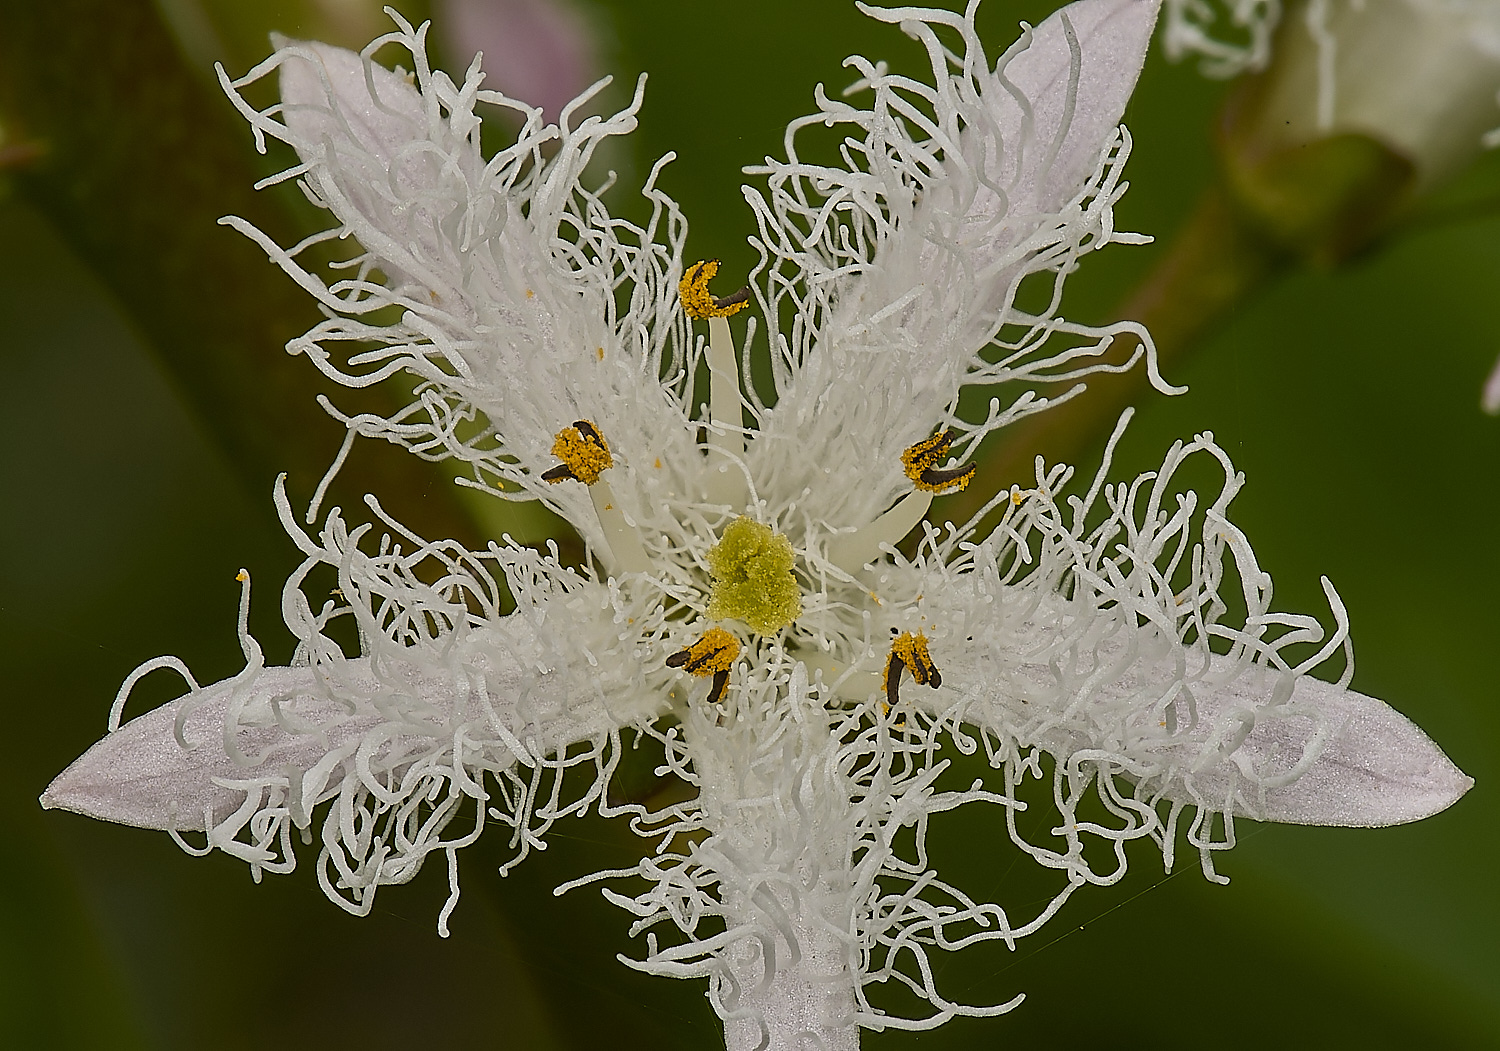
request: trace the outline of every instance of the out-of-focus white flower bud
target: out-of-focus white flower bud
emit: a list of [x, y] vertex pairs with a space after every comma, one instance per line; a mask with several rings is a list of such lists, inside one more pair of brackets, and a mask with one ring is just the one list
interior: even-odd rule
[[1276, 249], [1316, 261], [1338, 262], [1371, 243], [1412, 201], [1464, 167], [1481, 151], [1488, 131], [1500, 123], [1500, 0], [1306, 0], [1286, 6], [1265, 71], [1243, 81], [1226, 108], [1219, 143], [1226, 186], [1236, 206], [1263, 238]]
[[1492, 0], [1312, 0], [1289, 9], [1267, 76], [1261, 118], [1268, 132], [1306, 143], [1346, 132], [1368, 135], [1412, 163], [1419, 192], [1459, 170], [1479, 152], [1488, 132], [1500, 124], [1496, 95], [1500, 88], [1500, 4]]

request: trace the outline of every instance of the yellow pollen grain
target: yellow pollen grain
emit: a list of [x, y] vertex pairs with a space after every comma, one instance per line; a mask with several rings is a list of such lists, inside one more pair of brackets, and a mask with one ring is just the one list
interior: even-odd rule
[[654, 465], [656, 469], [662, 469], [662, 462], [659, 457], [655, 459]]
[[700, 320], [717, 317], [729, 317], [749, 305], [747, 300], [720, 306], [708, 289], [708, 283], [717, 273], [720, 265], [718, 260], [709, 260], [697, 263], [687, 269], [679, 284], [679, 296], [684, 310], [691, 319]]
[[534, 298], [534, 291], [529, 288], [525, 290], [525, 296], [528, 300]]
[[236, 573], [235, 580], [242, 583], [248, 580], [248, 574], [243, 568]]
[[[578, 426], [566, 427], [557, 433], [551, 452], [572, 472], [572, 476], [588, 485], [595, 484], [601, 472], [613, 466], [612, 454], [603, 438], [590, 421], [578, 421], [588, 426], [592, 433], [587, 437]], [[548, 478], [553, 483], [563, 478]]]
[[602, 361], [604, 359], [605, 353], [603, 346], [598, 346], [596, 350], [598, 360]]

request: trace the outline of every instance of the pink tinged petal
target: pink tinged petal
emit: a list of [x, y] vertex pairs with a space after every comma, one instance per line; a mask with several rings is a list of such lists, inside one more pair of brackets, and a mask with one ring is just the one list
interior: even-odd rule
[[[266, 668], [209, 686], [130, 721], [98, 742], [54, 780], [41, 797], [41, 805], [118, 823], [161, 830], [203, 831], [206, 813], [216, 826], [246, 803], [245, 784], [283, 778], [292, 788], [290, 804], [299, 823], [306, 821], [306, 809], [336, 793], [361, 752], [373, 773], [401, 770], [433, 748], [451, 745], [455, 721], [464, 721], [485, 739], [483, 765], [493, 770], [602, 736], [623, 723], [596, 702], [569, 704], [551, 676], [528, 674], [498, 646], [471, 668], [487, 685], [459, 689], [452, 679], [386, 663], [378, 680], [366, 659], [333, 662], [314, 668]], [[180, 744], [176, 724], [184, 705], [189, 711], [182, 724]]]
[[[1461, 772], [1419, 727], [1383, 701], [1303, 675], [1298, 680], [1287, 708], [1317, 712], [1318, 719], [1271, 710], [1255, 712], [1253, 727], [1236, 750], [1213, 766], [1188, 775], [1194, 791], [1211, 805], [1235, 793], [1235, 813], [1258, 820], [1350, 827], [1380, 827], [1421, 820], [1448, 808], [1473, 786], [1473, 779]], [[1245, 677], [1197, 701], [1200, 724], [1223, 728], [1268, 699], [1253, 689], [1257, 678]], [[1278, 785], [1277, 771], [1289, 772], [1309, 753], [1312, 764], [1287, 784]], [[1167, 798], [1189, 803], [1192, 794], [1180, 778], [1167, 789]], [[1315, 737], [1321, 724], [1327, 735], [1320, 745]], [[1257, 788], [1255, 775], [1268, 784], [1264, 789]]]
[[1485, 412], [1492, 415], [1500, 415], [1500, 360], [1497, 360], [1489, 375], [1483, 388], [1481, 405]]
[[[51, 783], [40, 798], [43, 807], [62, 809], [98, 819], [144, 828], [203, 831], [206, 812], [214, 824], [222, 822], [244, 802], [244, 792], [214, 782], [243, 780], [291, 769], [310, 771], [332, 752], [355, 741], [385, 720], [367, 701], [353, 712], [318, 693], [312, 668], [264, 668], [244, 687], [232, 678], [137, 717], [96, 743]], [[277, 725], [237, 728], [231, 738], [245, 758], [265, 757], [253, 765], [240, 765], [226, 752], [224, 727], [231, 703], [254, 709], [275, 701], [289, 717], [325, 727], [323, 734], [299, 734]], [[186, 748], [177, 739], [175, 725], [181, 705], [191, 698], [193, 706], [181, 729]]]
[[848, 965], [847, 937], [837, 937], [828, 921], [805, 914], [810, 894], [794, 898], [767, 889], [762, 892], [767, 899], [774, 897], [790, 922], [760, 939], [742, 939], [729, 949], [727, 962], [738, 994], [728, 1006], [739, 1016], [725, 1022], [725, 1044], [728, 1051], [753, 1051], [758, 1048], [818, 1047], [832, 1051], [859, 1051], [859, 1030], [855, 1022], [854, 978]]
[[280, 68], [280, 93], [284, 108], [283, 118], [303, 161], [311, 160], [310, 152], [326, 141], [351, 141], [362, 151], [389, 163], [404, 146], [427, 137], [423, 98], [414, 86], [403, 77], [372, 61], [367, 65], [356, 52], [317, 42], [281, 41], [282, 46], [308, 52], [311, 57], [287, 56]]
[[[1060, 688], [1053, 667], [1026, 663], [996, 682], [1000, 691], [965, 711], [963, 720], [1018, 740], [1023, 747], [1039, 746], [1062, 762], [1101, 762], [1140, 784], [1140, 797], [1230, 812], [1254, 820], [1350, 827], [1381, 827], [1425, 819], [1453, 805], [1473, 784], [1419, 728], [1385, 702], [1305, 675], [1297, 677], [1286, 700], [1285, 676], [1261, 667], [1237, 669], [1229, 658], [1214, 656], [1206, 674], [1184, 682], [1174, 660], [1116, 666], [1107, 681], [1092, 683], [1086, 698]], [[938, 715], [946, 702], [914, 692], [915, 701]], [[1117, 654], [1103, 657], [1106, 668]]]
[[[1034, 29], [1030, 45], [998, 70], [1032, 106], [1032, 129], [1012, 200], [1027, 200], [1039, 212], [1055, 211], [1075, 195], [1098, 165], [1101, 152], [1115, 134], [1142, 68], [1160, 5], [1158, 0], [1081, 0], [1057, 11]], [[1014, 97], [999, 87], [994, 90], [997, 123], [1010, 142], [1019, 142], [1024, 113]]]
[[509, 97], [542, 108], [546, 121], [555, 122], [564, 107], [597, 80], [595, 49], [585, 18], [566, 0], [447, 0], [436, 23], [442, 28], [447, 50], [466, 65], [474, 53], [482, 52], [487, 85]]

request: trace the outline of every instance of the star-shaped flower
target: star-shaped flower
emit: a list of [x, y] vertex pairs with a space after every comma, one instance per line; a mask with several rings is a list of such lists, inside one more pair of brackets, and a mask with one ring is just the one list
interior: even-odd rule
[[[413, 536], [369, 501], [387, 536], [330, 513], [316, 536], [303, 531], [279, 485], [276, 506], [306, 560], [283, 592], [283, 614], [299, 645], [289, 667], [267, 667], [247, 628], [248, 576], [239, 617], [246, 670], [203, 689], [173, 657], [145, 663], [122, 687], [107, 735], [48, 788], [43, 804], [172, 833], [198, 832], [260, 873], [294, 867], [294, 838], [319, 841], [318, 878], [330, 897], [355, 914], [442, 851], [457, 901], [456, 853], [492, 821], [507, 827], [518, 863], [558, 819], [590, 810], [626, 816], [655, 846], [635, 868], [591, 874], [645, 935], [642, 971], [704, 979], [730, 1048], [857, 1047], [859, 1028], [929, 1028], [959, 1014], [1000, 1014], [1019, 1003], [961, 1006], [936, 988], [930, 954], [990, 938], [1012, 943], [1042, 926], [1077, 887], [1119, 879], [1131, 839], [1154, 839], [1170, 864], [1182, 814], [1208, 874], [1237, 817], [1359, 826], [1414, 820], [1447, 807], [1470, 783], [1417, 728], [1377, 700], [1307, 673], [1348, 646], [1342, 606], [1330, 637], [1310, 618], [1270, 612], [1270, 582], [1226, 512], [1243, 481], [1209, 435], [1173, 447], [1160, 471], [1065, 499], [1070, 470], [1050, 467], [990, 500], [994, 528], [921, 526], [934, 495], [969, 484], [964, 457], [984, 436], [1048, 405], [1028, 384], [1086, 375], [1117, 333], [1150, 340], [1133, 324], [1089, 329], [1058, 315], [1061, 285], [1083, 255], [1118, 240], [1111, 216], [1131, 140], [1118, 124], [1157, 17], [1155, 0], [1083, 0], [1058, 12], [990, 63], [967, 13], [868, 10], [926, 45], [934, 79], [925, 85], [853, 58], [870, 109], [818, 96], [819, 113], [792, 124], [786, 161], [767, 161], [753, 205], [763, 263], [748, 289], [717, 296], [715, 262], [683, 264], [684, 220], [650, 173], [644, 226], [613, 218], [583, 172], [600, 142], [633, 129], [642, 92], [619, 114], [543, 126], [539, 112], [481, 89], [476, 63], [461, 86], [427, 65], [422, 30], [404, 23], [361, 53], [291, 42], [228, 90], [257, 133], [290, 142], [301, 162], [287, 173], [338, 220], [328, 233], [287, 250], [231, 218], [324, 306], [328, 319], [289, 347], [349, 386], [414, 374], [414, 401], [393, 418], [345, 417], [349, 431], [466, 462], [474, 485], [504, 499], [540, 499], [574, 524], [589, 548], [583, 568], [504, 540], [478, 552]], [[929, 819], [969, 803], [996, 807], [996, 851], [1019, 849], [1060, 875], [1054, 900], [1019, 918], [941, 881], [925, 853]], [[605, 795], [626, 735], [650, 736], [693, 797], [652, 811]], [[188, 676], [187, 696], [120, 726], [123, 705], [139, 676], [164, 666]], [[1033, 844], [1017, 829], [1018, 787], [1028, 778], [1051, 779], [1058, 813], [1052, 834]], [[515, 145], [485, 157], [474, 103], [508, 105], [524, 118]], [[796, 134], [818, 123], [844, 131], [838, 168], [799, 159]], [[1193, 457], [1222, 465], [1223, 486], [1209, 502], [1176, 484], [1178, 469]], [[952, 753], [987, 756], [996, 784], [949, 785], [942, 777]], [[300, 262], [306, 248], [342, 238], [360, 247], [326, 279]], [[887, 1012], [877, 987], [902, 983], [933, 1007], [917, 1019]], [[239, 91], [279, 69], [283, 102], [258, 112]], [[1005, 386], [977, 423], [957, 412], [963, 388]], [[1051, 288], [1038, 314], [1016, 305], [1022, 281]], [[410, 52], [411, 74], [372, 60], [387, 45]], [[317, 599], [320, 566], [337, 571], [335, 598]], [[733, 326], [752, 305], [766, 336]], [[1103, 872], [1087, 839], [1111, 844]]]

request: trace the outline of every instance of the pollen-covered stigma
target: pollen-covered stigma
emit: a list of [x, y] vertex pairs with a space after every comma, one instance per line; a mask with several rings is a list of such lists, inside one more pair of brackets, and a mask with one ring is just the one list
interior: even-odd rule
[[732, 618], [743, 621], [759, 634], [771, 635], [792, 623], [802, 611], [800, 590], [793, 574], [794, 554], [790, 541], [767, 526], [747, 517], [740, 517], [730, 524], [707, 556], [713, 578], [707, 615], [715, 620]]

